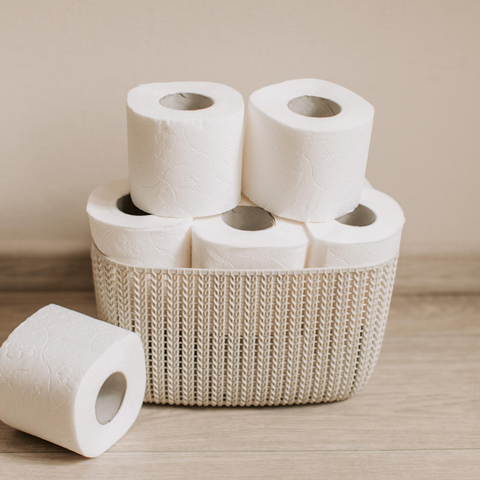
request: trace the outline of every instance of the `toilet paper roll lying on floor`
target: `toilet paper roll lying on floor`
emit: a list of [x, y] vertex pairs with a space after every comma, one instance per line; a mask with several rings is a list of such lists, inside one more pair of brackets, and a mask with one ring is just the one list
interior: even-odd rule
[[352, 211], [359, 203], [363, 186], [374, 114], [374, 108], [360, 96], [338, 85], [321, 80], [311, 79], [300, 79], [269, 86], [254, 92], [250, 97], [247, 114], [244, 154], [243, 177], [243, 191], [257, 205], [277, 215], [299, 221], [326, 222]]
[[18, 327], [8, 338], [0, 349], [0, 419], [12, 427], [54, 443], [87, 457], [98, 457], [120, 439], [134, 423], [142, 406], [145, 391], [146, 377], [144, 352], [140, 338], [135, 334], [106, 323], [56, 305], [49, 305], [39, 310]]
[[131, 193], [134, 204], [141, 209], [152, 214], [169, 217], [195, 217], [212, 215], [224, 212], [236, 206], [240, 198], [243, 139], [244, 104], [241, 94], [232, 88], [221, 84], [206, 82], [173, 82], [141, 85], [128, 92], [127, 108], [128, 146]]
[[105, 255], [115, 261], [133, 266], [165, 268], [190, 268], [191, 248], [191, 218], [170, 218], [154, 216], [140, 210], [132, 203], [129, 192], [129, 180], [118, 180], [101, 185], [92, 192], [88, 200], [87, 209], [92, 237], [98, 249]]
[[396, 255], [399, 248], [402, 230], [405, 221], [403, 211], [396, 201], [384, 193], [370, 188], [364, 188], [362, 195], [360, 205], [352, 212], [333, 221], [322, 223], [307, 223], [306, 226], [311, 239], [310, 249], [307, 263], [307, 267], [350, 267], [371, 266], [388, 261]]
[[195, 219], [192, 228], [192, 267], [197, 268], [244, 269], [295, 269], [304, 268], [307, 254], [309, 241], [303, 224], [276, 217], [256, 206], [245, 197], [238, 206], [224, 214], [205, 218]]

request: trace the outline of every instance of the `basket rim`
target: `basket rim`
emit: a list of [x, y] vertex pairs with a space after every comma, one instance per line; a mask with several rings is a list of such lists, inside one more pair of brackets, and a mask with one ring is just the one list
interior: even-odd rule
[[380, 269], [390, 264], [398, 259], [398, 252], [387, 261], [373, 265], [357, 267], [326, 267], [314, 268], [292, 269], [210, 269], [188, 268], [167, 268], [145, 267], [133, 266], [116, 261], [108, 257], [101, 252], [93, 241], [91, 249], [91, 257], [98, 255], [103, 261], [120, 269], [140, 273], [171, 274], [182, 273], [188, 275], [208, 276], [209, 275], [228, 275], [232, 276], [241, 275], [257, 275], [260, 273], [266, 275], [285, 275], [316, 274], [360, 272], [371, 271]]

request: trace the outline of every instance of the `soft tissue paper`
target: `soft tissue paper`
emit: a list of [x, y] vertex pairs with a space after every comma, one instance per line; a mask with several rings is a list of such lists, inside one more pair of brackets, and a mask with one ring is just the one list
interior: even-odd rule
[[102, 253], [114, 261], [134, 266], [164, 268], [190, 268], [191, 246], [191, 218], [169, 218], [150, 215], [137, 208], [131, 201], [129, 184], [128, 180], [118, 180], [98, 186], [90, 195], [87, 205], [87, 210], [92, 237], [95, 244]]
[[240, 199], [243, 138], [244, 104], [241, 94], [232, 88], [221, 84], [206, 82], [173, 82], [141, 85], [129, 91], [127, 101], [127, 116], [130, 183], [132, 200], [137, 207], [152, 214], [169, 217], [196, 217], [213, 215], [224, 212], [236, 206]]
[[254, 92], [250, 97], [247, 113], [244, 154], [243, 179], [243, 192], [256, 204], [274, 214], [299, 221], [324, 222], [332, 220], [353, 210], [359, 203], [363, 186], [374, 114], [374, 108], [360, 96], [343, 87], [326, 81], [314, 79], [299, 79], [269, 86]]
[[0, 419], [7, 425], [57, 444], [87, 457], [97, 457], [107, 450], [125, 434], [136, 420], [143, 402], [146, 382], [145, 358], [141, 340], [136, 334], [56, 305], [49, 305], [39, 310], [14, 330], [0, 349]]
[[244, 269], [299, 269], [304, 268], [308, 249], [309, 240], [303, 224], [274, 216], [243, 197], [239, 205], [233, 209], [221, 215], [203, 218], [195, 219], [192, 228], [192, 267], [197, 268]]
[[360, 205], [352, 212], [333, 221], [322, 223], [307, 223], [306, 226], [311, 239], [311, 244], [307, 263], [307, 267], [354, 267], [373, 266], [390, 260], [398, 253], [403, 225], [405, 221], [403, 211], [396, 201], [383, 192], [370, 188], [365, 188], [362, 194]]

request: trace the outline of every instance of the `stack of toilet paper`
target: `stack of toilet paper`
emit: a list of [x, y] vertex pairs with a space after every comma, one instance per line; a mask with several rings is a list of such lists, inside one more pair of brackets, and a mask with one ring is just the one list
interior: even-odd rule
[[[400, 206], [386, 194], [372, 188], [364, 178], [375, 109], [368, 102], [347, 89], [322, 80], [308, 79], [290, 81], [256, 90], [250, 97], [245, 120], [243, 97], [231, 87], [203, 82], [159, 83], [142, 85], [129, 92], [127, 102], [129, 180], [118, 180], [100, 186], [89, 196], [87, 209], [93, 241], [103, 254], [115, 261], [132, 266], [162, 268], [249, 269], [286, 269], [377, 266], [397, 255], [404, 219]], [[40, 310], [18, 327], [0, 349], [0, 419], [9, 425], [92, 458], [103, 453], [128, 431], [140, 411], [146, 383], [145, 359], [142, 343], [136, 334], [52, 304]]]
[[390, 260], [398, 251], [404, 219], [401, 207], [386, 194], [371, 188], [365, 176], [374, 112], [373, 107], [360, 96], [338, 85], [318, 79], [300, 79], [269, 86], [254, 92], [250, 97], [244, 120], [244, 106], [241, 94], [226, 85], [204, 82], [155, 83], [138, 86], [128, 93], [127, 104], [129, 179], [102, 184], [89, 197], [87, 209], [93, 241], [102, 253], [115, 261], [133, 266], [162, 268], [283, 269], [372, 266]]

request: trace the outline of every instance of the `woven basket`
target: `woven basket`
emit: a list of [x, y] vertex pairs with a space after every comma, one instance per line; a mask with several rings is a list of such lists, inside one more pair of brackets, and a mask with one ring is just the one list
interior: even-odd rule
[[182, 405], [246, 406], [283, 405], [328, 402], [346, 399], [365, 385], [377, 361], [384, 333], [393, 288], [397, 257], [383, 264], [366, 268], [307, 269], [299, 270], [230, 270], [156, 269], [132, 267], [108, 259], [93, 245], [92, 258], [98, 315], [107, 322], [138, 333], [142, 339], [146, 354], [147, 374], [146, 402]]

